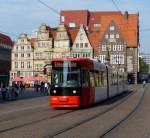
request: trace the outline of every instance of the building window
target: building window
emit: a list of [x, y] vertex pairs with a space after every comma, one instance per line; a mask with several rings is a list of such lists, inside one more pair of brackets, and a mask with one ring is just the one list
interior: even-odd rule
[[15, 57], [18, 57], [18, 54], [15, 54]]
[[38, 46], [40, 49], [40, 43], [39, 41]]
[[21, 54], [21, 57], [24, 57], [24, 54]]
[[30, 50], [30, 46], [27, 46], [27, 49]]
[[94, 23], [94, 27], [100, 27], [101, 25], [102, 24], [96, 23]]
[[103, 63], [105, 63], [105, 55], [100, 55], [99, 58], [99, 60]]
[[110, 31], [114, 31], [115, 29], [115, 27], [114, 26], [110, 26]]
[[117, 64], [115, 65], [119, 64], [117, 65], [122, 64], [124, 64], [124, 55], [123, 54], [121, 55], [111, 55], [110, 58], [110, 63], [113, 64]]
[[76, 43], [76, 48], [79, 48], [79, 43]]
[[119, 34], [116, 34], [116, 38], [119, 38]]
[[105, 38], [108, 39], [108, 34], [107, 35], [106, 33]]
[[88, 43], [85, 43], [85, 48], [88, 48]]
[[69, 25], [69, 27], [76, 27], [76, 26], [75, 22], [70, 22]]
[[114, 34], [111, 34], [110, 37], [112, 39], [114, 39]]
[[21, 62], [21, 68], [24, 68], [24, 62]]
[[16, 46], [16, 50], [18, 50], [18, 46]]
[[21, 50], [24, 50], [24, 46], [21, 46]]
[[80, 48], [83, 48], [83, 43], [80, 43]]
[[15, 68], [18, 68], [18, 62], [15, 62]]
[[31, 62], [27, 62], [27, 68], [31, 68], [30, 63]]
[[30, 57], [30, 53], [29, 54], [28, 52], [27, 57]]
[[106, 45], [102, 45], [102, 51], [106, 51], [106, 47], [108, 47]]

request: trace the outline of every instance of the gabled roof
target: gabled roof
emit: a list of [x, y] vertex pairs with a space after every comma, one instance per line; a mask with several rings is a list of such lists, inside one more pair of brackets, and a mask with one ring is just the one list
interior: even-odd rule
[[[105, 33], [110, 22], [112, 21], [117, 25], [120, 30], [121, 35], [122, 33], [123, 38], [129, 47], [137, 47], [138, 45], [139, 37], [138, 39], [139, 28], [138, 13], [136, 14], [128, 14], [126, 11], [125, 14], [120, 13], [122, 12], [116, 11], [107, 11], [103, 12], [99, 11], [90, 12], [87, 10], [70, 10], [66, 11], [61, 11], [60, 15], [65, 17], [64, 25], [69, 26], [69, 22], [75, 22], [78, 28], [79, 27], [81, 23], [82, 24], [90, 30], [88, 31], [93, 33], [89, 35], [92, 43], [96, 44], [98, 40], [96, 38], [98, 38], [100, 43], [100, 41]], [[94, 27], [94, 24], [100, 24], [100, 27]], [[95, 38], [93, 36], [93, 35], [95, 36], [96, 34], [100, 35]], [[94, 33], [92, 32], [95, 31], [100, 33]]]
[[72, 45], [73, 43], [74, 42], [76, 37], [79, 30], [79, 28], [67, 28], [68, 35], [70, 39], [71, 43]]
[[88, 24], [88, 18], [87, 20], [88, 16], [88, 10], [64, 10], [66, 11], [61, 11], [60, 14], [61, 16], [65, 16], [65, 23], [64, 21], [65, 25], [68, 24], [70, 23], [68, 22], [74, 22], [74, 20], [77, 24], [78, 29], [80, 26], [80, 24], [84, 24], [86, 27]]
[[13, 45], [13, 43], [10, 37], [1, 33], [0, 34], [0, 43], [5, 44], [12, 47]]

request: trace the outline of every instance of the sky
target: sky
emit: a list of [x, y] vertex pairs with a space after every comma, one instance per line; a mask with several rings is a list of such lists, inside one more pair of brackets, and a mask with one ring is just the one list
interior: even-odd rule
[[[48, 25], [52, 27], [54, 27], [58, 26], [59, 22], [59, 14], [60, 10], [77, 10], [84, 9], [92, 11], [117, 11], [117, 7], [113, 4], [112, 0], [39, 0], [41, 1], [48, 5], [57, 11], [58, 12], [55, 12], [51, 10], [42, 4], [37, 0], [0, 0], [0, 32], [3, 33], [7, 33], [14, 41], [20, 33], [24, 33], [31, 34], [33, 29], [39, 28], [39, 27], [42, 23], [46, 23]], [[150, 7], [150, 1], [148, 0], [113, 0], [122, 13], [124, 13], [124, 11], [128, 11], [130, 13], [139, 13], [140, 35], [140, 52], [143, 52], [150, 53]]]

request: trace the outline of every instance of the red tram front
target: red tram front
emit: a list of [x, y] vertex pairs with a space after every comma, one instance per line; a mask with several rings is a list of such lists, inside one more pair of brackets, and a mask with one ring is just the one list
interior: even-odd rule
[[53, 59], [52, 62], [52, 75], [51, 79], [50, 102], [51, 107], [55, 108], [60, 107], [76, 107], [87, 106], [93, 103], [94, 101], [94, 91], [90, 86], [88, 82], [89, 78], [88, 74], [88, 70], [91, 70], [93, 67], [93, 63], [91, 60], [83, 58], [70, 58], [66, 59]]

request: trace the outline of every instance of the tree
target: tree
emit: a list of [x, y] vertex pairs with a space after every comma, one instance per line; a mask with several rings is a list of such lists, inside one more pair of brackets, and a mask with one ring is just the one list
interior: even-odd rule
[[140, 57], [139, 60], [139, 71], [140, 73], [144, 73], [148, 74], [149, 72], [149, 65], [147, 64], [146, 63], [143, 59], [143, 58]]

